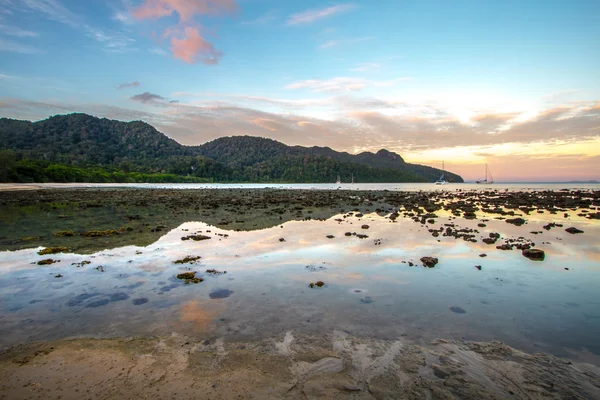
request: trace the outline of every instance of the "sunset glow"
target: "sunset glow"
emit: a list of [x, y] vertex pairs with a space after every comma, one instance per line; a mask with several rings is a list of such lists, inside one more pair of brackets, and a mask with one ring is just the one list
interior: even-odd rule
[[107, 0], [84, 2], [77, 0], [0, 0], [0, 117], [36, 120], [77, 111], [124, 121], [143, 120], [182, 144], [195, 145], [223, 136], [246, 135], [269, 137], [290, 145], [323, 146], [352, 153], [385, 149], [401, 154], [406, 161], [449, 169], [469, 180], [481, 179], [487, 162], [497, 181], [560, 181], [600, 179], [600, 82], [599, 75], [600, 3], [596, 1], [557, 1], [545, 4], [535, 1], [382, 1], [326, 2], [322, 1], [162, 0]]

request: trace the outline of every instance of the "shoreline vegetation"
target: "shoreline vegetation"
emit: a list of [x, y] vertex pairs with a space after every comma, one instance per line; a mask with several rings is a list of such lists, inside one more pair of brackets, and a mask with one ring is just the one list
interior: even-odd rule
[[168, 137], [143, 121], [124, 122], [98, 118], [85, 114], [56, 115], [38, 122], [0, 118], [0, 182], [15, 183], [73, 182], [92, 183], [170, 183], [263, 182], [286, 183], [334, 183], [338, 175], [343, 182], [380, 183], [434, 182], [444, 172], [446, 179], [453, 182], [464, 182], [459, 175], [427, 166], [408, 163], [398, 154], [382, 149], [375, 153], [369, 152], [354, 154], [336, 151], [328, 147], [313, 147], [291, 146], [267, 138], [248, 136], [222, 137], [198, 146], [185, 146]]

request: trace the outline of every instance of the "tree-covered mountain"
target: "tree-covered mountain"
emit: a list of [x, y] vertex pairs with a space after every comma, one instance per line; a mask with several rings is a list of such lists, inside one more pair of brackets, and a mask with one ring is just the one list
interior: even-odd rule
[[[356, 155], [335, 151], [326, 147], [313, 147], [289, 146], [271, 139], [247, 136], [223, 137], [199, 146], [184, 146], [169, 138], [150, 125], [140, 121], [123, 122], [81, 114], [55, 116], [35, 123], [4, 118], [0, 119], [0, 181], [9, 182], [111, 182], [134, 181], [173, 182], [177, 181], [198, 182], [334, 182], [338, 175], [348, 182], [353, 175], [356, 182], [422, 182], [433, 181], [441, 175], [441, 171], [434, 168], [407, 163], [397, 154], [384, 150], [374, 153], [366, 152]], [[461, 176], [446, 172], [447, 180], [462, 182]]]

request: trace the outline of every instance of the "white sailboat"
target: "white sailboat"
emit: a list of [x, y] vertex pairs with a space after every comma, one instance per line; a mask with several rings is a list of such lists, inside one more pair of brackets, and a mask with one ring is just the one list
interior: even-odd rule
[[490, 171], [489, 170], [487, 162], [485, 165], [485, 179], [476, 181], [477, 184], [490, 184], [494, 183], [494, 181]]
[[341, 184], [342, 183], [339, 174], [337, 178], [336, 184]]
[[436, 181], [435, 180], [435, 185], [445, 185], [449, 183], [445, 179], [445, 173], [444, 162], [442, 162], [442, 174], [440, 178]]

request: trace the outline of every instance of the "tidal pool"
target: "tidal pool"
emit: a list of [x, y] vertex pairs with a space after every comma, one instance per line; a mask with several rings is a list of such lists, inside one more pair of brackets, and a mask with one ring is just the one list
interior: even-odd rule
[[[320, 219], [296, 220], [264, 214], [263, 208], [239, 216], [234, 227], [216, 226], [214, 213], [203, 221], [202, 215], [167, 218], [157, 210], [147, 210], [140, 221], [133, 220], [134, 232], [145, 225], [141, 243], [127, 239], [129, 233], [109, 238], [54, 238], [43, 245], [71, 243], [80, 251], [41, 256], [37, 253], [43, 246], [0, 252], [0, 346], [6, 347], [25, 342], [80, 337], [164, 336], [176, 333], [198, 338], [226, 337], [235, 340], [260, 340], [289, 331], [311, 334], [340, 330], [356, 336], [388, 340], [402, 336], [423, 344], [437, 338], [480, 341], [498, 340], [520, 349], [576, 358], [581, 354], [600, 355], [600, 222], [572, 214], [567, 217], [534, 212], [524, 216], [528, 223], [516, 227], [495, 215], [478, 212], [475, 220], [462, 219], [442, 210], [425, 225], [407, 217], [391, 219], [389, 211], [355, 213], [311, 210]], [[102, 228], [119, 228], [113, 221], [132, 211], [105, 207], [68, 214], [70, 218], [56, 218], [61, 209], [11, 210], [11, 221], [40, 221], [33, 228], [49, 233], [71, 227], [89, 226], [89, 218], [102, 222]], [[510, 238], [532, 241], [545, 252], [545, 261], [534, 261], [523, 256], [520, 250], [499, 250], [495, 246]], [[446, 228], [445, 224], [472, 229], [475, 242], [441, 234], [433, 236], [432, 231]], [[196, 272], [199, 283], [176, 278], [184, 272]], [[421, 257], [437, 257], [438, 263], [432, 268], [423, 267]], [[497, 232], [502, 238], [492, 245], [480, 241]], [[181, 239], [194, 234], [211, 236], [208, 240], [197, 241]], [[571, 225], [585, 231], [581, 234], [570, 234], [564, 230]], [[174, 263], [188, 256], [202, 257], [190, 263]], [[559, 221], [564, 227], [542, 228], [551, 221]], [[49, 258], [58, 262], [38, 266], [38, 261]], [[164, 228], [150, 233], [147, 226]], [[308, 286], [321, 280], [323, 287]]]

